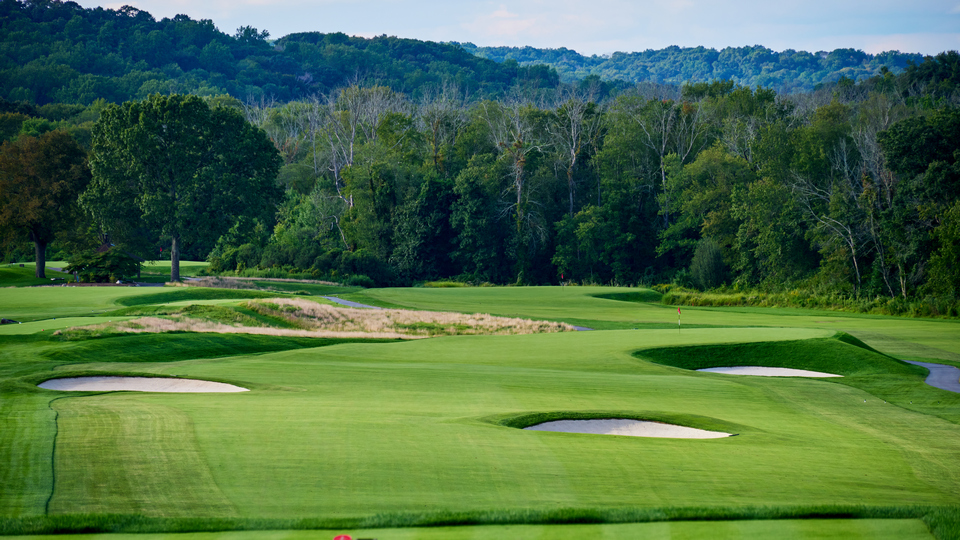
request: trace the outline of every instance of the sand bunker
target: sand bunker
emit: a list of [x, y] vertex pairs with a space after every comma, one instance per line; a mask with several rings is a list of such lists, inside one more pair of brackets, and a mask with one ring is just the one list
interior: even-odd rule
[[130, 377], [108, 376], [62, 378], [48, 380], [38, 385], [40, 388], [63, 391], [130, 391], [153, 392], [182, 393], [209, 393], [244, 392], [249, 390], [230, 384], [199, 380], [171, 378]]
[[524, 428], [526, 430], [550, 431], [554, 432], [577, 433], [663, 438], [707, 439], [729, 437], [730, 433], [718, 432], [656, 422], [627, 419], [592, 419], [590, 420], [564, 420], [547, 422]]
[[806, 370], [775, 367], [749, 366], [737, 366], [733, 367], [721, 367], [700, 369], [696, 371], [740, 375], [763, 376], [776, 377], [842, 377], [842, 375]]

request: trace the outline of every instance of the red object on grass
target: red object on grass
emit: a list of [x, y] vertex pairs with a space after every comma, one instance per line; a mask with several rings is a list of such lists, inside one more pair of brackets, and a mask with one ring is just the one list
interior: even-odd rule
[[681, 310], [679, 306], [678, 308], [678, 315], [682, 314], [681, 313]]
[[335, 536], [333, 540], [352, 540], [352, 537], [348, 535], [337, 535], [339, 536]]

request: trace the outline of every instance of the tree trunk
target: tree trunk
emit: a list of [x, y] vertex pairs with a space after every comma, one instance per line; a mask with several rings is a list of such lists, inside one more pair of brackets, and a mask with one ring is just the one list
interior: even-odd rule
[[171, 250], [171, 282], [180, 282], [179, 264], [180, 260], [179, 244], [179, 240], [177, 236], [172, 237]]
[[47, 243], [34, 240], [35, 250], [35, 259], [36, 263], [35, 278], [46, 278], [45, 273], [45, 254]]

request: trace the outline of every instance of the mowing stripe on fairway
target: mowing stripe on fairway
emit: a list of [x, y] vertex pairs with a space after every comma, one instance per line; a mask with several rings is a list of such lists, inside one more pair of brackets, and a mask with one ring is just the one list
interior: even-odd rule
[[[577, 540], [589, 539], [608, 540], [638, 539], [653, 540], [716, 540], [754, 538], [776, 538], [780, 540], [822, 540], [826, 538], [841, 538], [847, 540], [930, 540], [934, 538], [920, 519], [845, 519], [825, 520], [811, 519], [807, 520], [774, 520], [646, 523], [635, 524], [543, 525], [501, 525], [446, 527], [294, 531], [246, 531], [203, 533], [155, 534], [105, 534], [72, 536], [72, 540], [326, 540], [346, 533], [355, 539], [367, 538], [381, 540]], [[9, 536], [11, 540], [61, 540], [62, 536]]]

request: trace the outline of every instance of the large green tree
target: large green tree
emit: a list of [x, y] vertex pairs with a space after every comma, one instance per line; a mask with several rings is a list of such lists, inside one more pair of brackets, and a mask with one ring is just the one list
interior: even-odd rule
[[51, 131], [38, 138], [28, 136], [19, 138], [16, 142], [6, 142], [0, 149], [0, 233], [9, 241], [27, 236], [34, 243], [36, 259], [36, 278], [45, 278], [45, 259], [46, 247], [61, 232], [75, 224], [77, 216], [76, 203], [78, 194], [86, 188], [90, 178], [86, 153], [80, 145], [67, 133], [60, 131]]
[[85, 207], [110, 233], [145, 227], [157, 241], [170, 241], [171, 280], [178, 281], [180, 252], [184, 243], [211, 243], [231, 228], [240, 216], [257, 217], [271, 214], [282, 193], [276, 180], [282, 160], [275, 147], [261, 130], [249, 124], [236, 109], [221, 107], [210, 108], [199, 96], [154, 95], [143, 101], [130, 102], [104, 110], [94, 129], [91, 163], [93, 181], [81, 201]]

